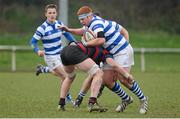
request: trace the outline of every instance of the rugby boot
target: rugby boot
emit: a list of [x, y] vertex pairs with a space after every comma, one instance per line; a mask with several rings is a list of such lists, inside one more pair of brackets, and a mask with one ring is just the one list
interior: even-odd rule
[[116, 112], [123, 112], [126, 108], [127, 106], [133, 102], [133, 98], [131, 97], [130, 96], [128, 100], [122, 100], [121, 104], [117, 106], [119, 107], [116, 108]]

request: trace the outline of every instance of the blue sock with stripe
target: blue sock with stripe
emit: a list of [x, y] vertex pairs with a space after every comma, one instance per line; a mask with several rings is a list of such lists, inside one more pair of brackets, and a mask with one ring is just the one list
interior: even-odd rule
[[42, 72], [43, 73], [49, 73], [50, 72], [49, 67], [45, 66], [44, 67], [43, 66], [41, 70]]
[[132, 93], [133, 92], [140, 100], [144, 100], [145, 98], [145, 97], [142, 91], [138, 85], [136, 81], [134, 81], [133, 84], [132, 88], [130, 89]]
[[116, 81], [114, 86], [111, 90], [115, 93], [120, 97], [121, 97], [122, 100], [128, 100], [129, 98], [129, 97], [126, 93]]
[[82, 98], [87, 94], [82, 91], [80, 91], [78, 95], [79, 96]]

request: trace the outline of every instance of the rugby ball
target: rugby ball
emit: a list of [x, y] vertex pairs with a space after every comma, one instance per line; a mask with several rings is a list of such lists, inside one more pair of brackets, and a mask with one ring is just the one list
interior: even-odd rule
[[94, 33], [92, 32], [94, 31], [92, 31], [88, 29], [88, 30], [85, 31], [83, 35], [83, 39], [88, 42], [88, 41], [92, 40], [96, 38]]

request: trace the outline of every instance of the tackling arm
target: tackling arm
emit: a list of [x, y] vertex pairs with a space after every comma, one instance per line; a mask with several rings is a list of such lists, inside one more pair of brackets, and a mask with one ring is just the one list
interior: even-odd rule
[[75, 29], [73, 28], [69, 28], [69, 32], [73, 33], [73, 34], [82, 36], [83, 34], [84, 33], [82, 28]]
[[130, 74], [125, 70], [124, 70], [122, 66], [117, 63], [111, 58], [106, 58], [106, 60], [107, 64], [108, 64], [113, 67], [114, 70], [120, 74], [125, 78], [128, 80], [131, 79], [129, 80], [133, 80], [133, 78], [131, 74]]
[[126, 40], [129, 40], [129, 35], [127, 30], [126, 30], [123, 26], [120, 32], [124, 37]]
[[104, 44], [105, 43], [105, 39], [103, 38], [96, 38], [87, 42], [87, 46], [100, 46]]
[[88, 43], [87, 41], [87, 46], [102, 46], [105, 42], [104, 32], [102, 31], [101, 31], [97, 33], [97, 38], [94, 39], [89, 41]]

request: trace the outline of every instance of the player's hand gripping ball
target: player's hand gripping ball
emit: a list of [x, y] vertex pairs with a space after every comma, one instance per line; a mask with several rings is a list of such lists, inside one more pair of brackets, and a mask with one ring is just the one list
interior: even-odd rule
[[85, 30], [85, 31], [82, 38], [87, 42], [96, 38], [95, 34], [90, 30], [88, 29], [89, 30]]

